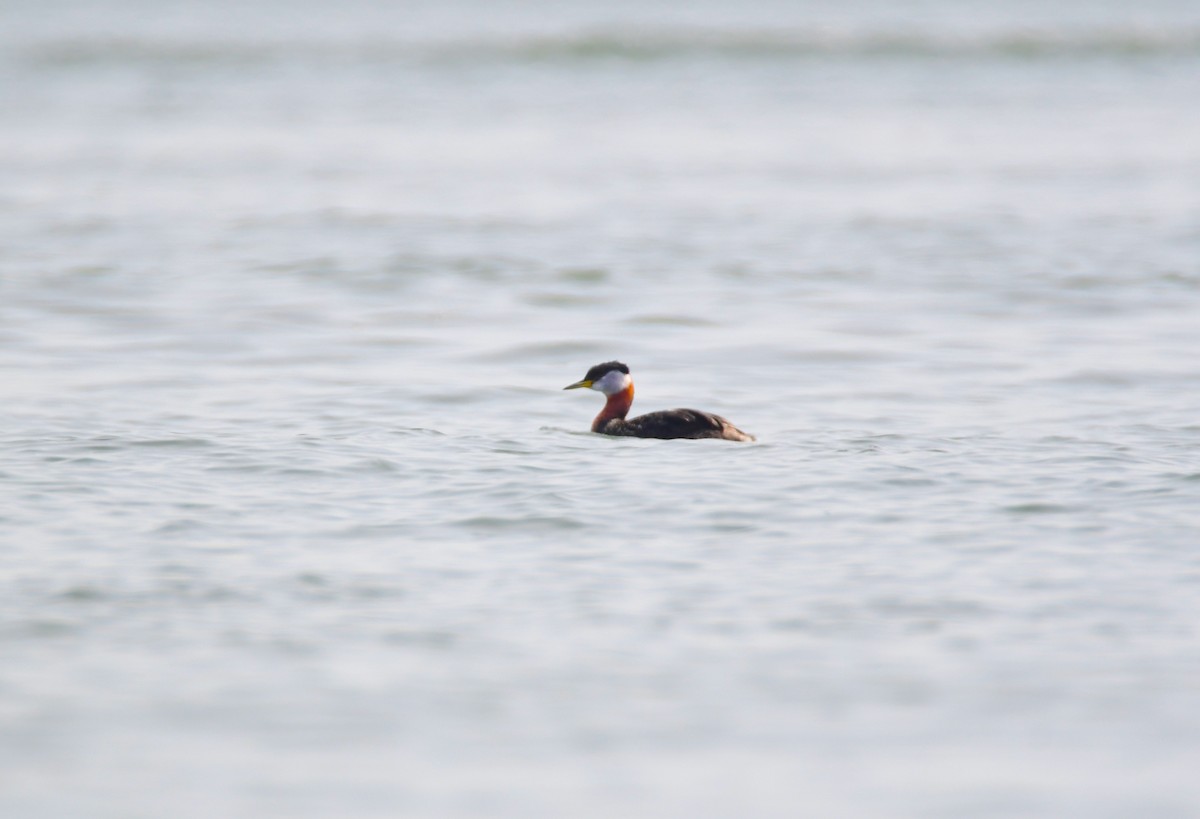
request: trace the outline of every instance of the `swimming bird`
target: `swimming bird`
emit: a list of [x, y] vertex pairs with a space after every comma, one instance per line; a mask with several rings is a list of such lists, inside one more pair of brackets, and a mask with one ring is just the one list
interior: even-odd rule
[[603, 393], [608, 397], [605, 406], [593, 421], [591, 428], [593, 432], [614, 436], [665, 439], [685, 438], [690, 439], [712, 438], [736, 441], [755, 441], [754, 437], [740, 430], [723, 417], [710, 413], [692, 409], [675, 409], [650, 413], [626, 420], [626, 416], [632, 404], [634, 389], [628, 366], [618, 361], [611, 361], [591, 367], [583, 379], [562, 389], [589, 388]]

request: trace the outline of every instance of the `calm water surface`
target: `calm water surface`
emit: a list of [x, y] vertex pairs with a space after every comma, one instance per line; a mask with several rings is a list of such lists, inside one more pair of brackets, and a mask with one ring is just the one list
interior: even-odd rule
[[[1194, 3], [922, 4], [599, 4], [394, 6], [112, 2], [7, 3], [0, 48], [0, 812], [6, 817], [796, 817], [1196, 816], [1200, 811], [1200, 47], [1200, 11]], [[600, 396], [560, 391], [593, 363], [626, 360], [639, 385], [635, 411], [690, 405], [725, 414], [759, 443], [607, 440], [586, 432]]]

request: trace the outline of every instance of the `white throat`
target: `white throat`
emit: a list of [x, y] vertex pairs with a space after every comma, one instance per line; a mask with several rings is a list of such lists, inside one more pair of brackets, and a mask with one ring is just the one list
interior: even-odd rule
[[612, 370], [596, 381], [591, 385], [591, 389], [599, 391], [609, 396], [625, 391], [632, 382], [630, 375], [617, 370]]

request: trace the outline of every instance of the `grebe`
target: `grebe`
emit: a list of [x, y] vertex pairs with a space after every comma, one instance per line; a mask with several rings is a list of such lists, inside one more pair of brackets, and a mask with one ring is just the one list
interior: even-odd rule
[[583, 379], [562, 389], [589, 388], [604, 393], [607, 397], [606, 405], [590, 426], [593, 432], [614, 436], [665, 439], [693, 439], [712, 438], [736, 441], [755, 441], [754, 437], [740, 430], [722, 416], [691, 409], [676, 409], [650, 413], [626, 420], [634, 395], [634, 386], [627, 366], [621, 362], [611, 361], [591, 367]]

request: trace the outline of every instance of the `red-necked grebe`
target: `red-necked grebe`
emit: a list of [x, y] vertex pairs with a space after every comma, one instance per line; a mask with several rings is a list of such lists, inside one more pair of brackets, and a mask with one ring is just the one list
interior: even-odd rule
[[632, 404], [634, 393], [634, 386], [627, 366], [621, 362], [611, 361], [591, 367], [582, 380], [569, 385], [563, 389], [589, 388], [603, 393], [608, 397], [604, 408], [594, 420], [591, 428], [593, 432], [616, 436], [664, 439], [691, 439], [712, 438], [736, 441], [755, 441], [754, 437], [740, 430], [722, 416], [691, 409], [675, 409], [650, 413], [626, 420], [626, 416]]

